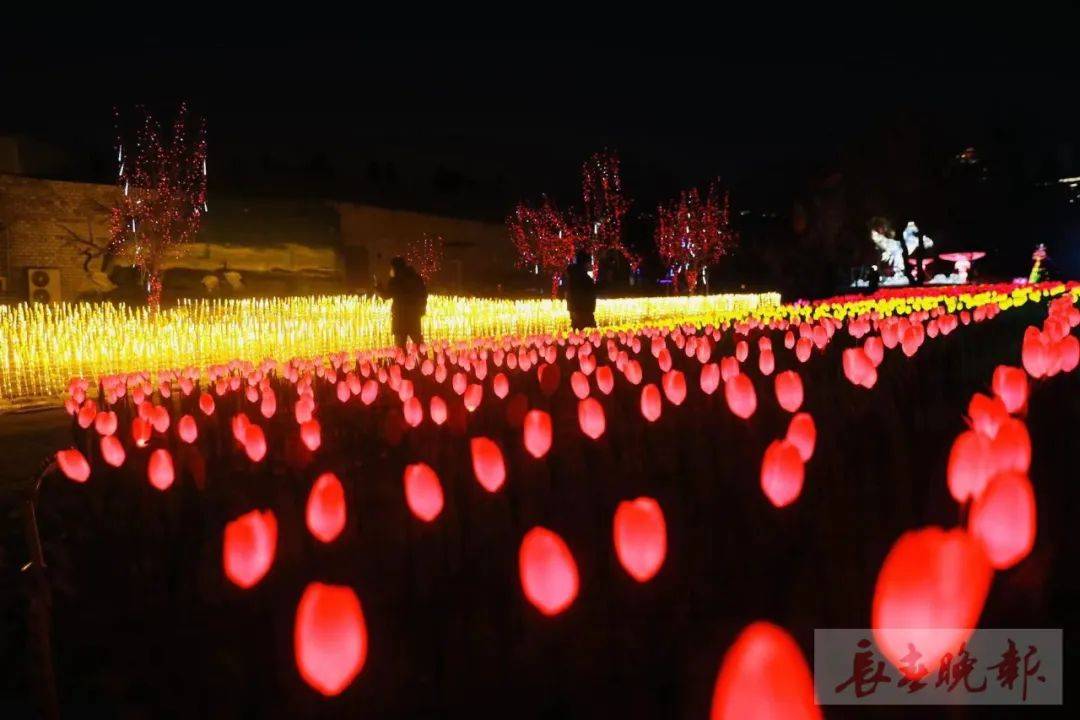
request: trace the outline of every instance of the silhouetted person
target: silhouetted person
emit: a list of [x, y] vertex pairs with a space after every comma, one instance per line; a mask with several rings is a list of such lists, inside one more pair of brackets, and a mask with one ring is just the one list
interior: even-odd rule
[[596, 298], [596, 284], [588, 274], [591, 263], [588, 253], [578, 252], [573, 263], [568, 267], [566, 277], [566, 301], [571, 320], [571, 327], [576, 330], [596, 326], [595, 316]]
[[408, 338], [417, 344], [423, 342], [421, 319], [425, 313], [428, 294], [425, 283], [418, 273], [401, 257], [394, 257], [391, 261], [390, 279], [386, 287], [376, 284], [376, 291], [382, 298], [391, 300], [392, 330], [397, 346], [404, 347]]

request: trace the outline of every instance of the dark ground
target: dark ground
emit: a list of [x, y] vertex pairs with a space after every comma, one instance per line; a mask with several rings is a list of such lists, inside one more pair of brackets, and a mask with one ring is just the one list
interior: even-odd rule
[[[99, 471], [82, 487], [52, 476], [43, 487], [39, 515], [54, 606], [52, 632], [59, 701], [66, 716], [153, 717], [707, 717], [720, 658], [741, 628], [755, 619], [770, 619], [792, 632], [809, 659], [815, 627], [867, 627], [875, 576], [891, 543], [906, 529], [960, 519], [944, 483], [946, 459], [972, 392], [986, 389], [997, 363], [1018, 364], [1022, 329], [1046, 316], [1044, 307], [1027, 307], [926, 343], [910, 362], [897, 350], [888, 353], [873, 391], [854, 388], [842, 376], [839, 355], [851, 342], [845, 334], [800, 369], [819, 439], [800, 500], [783, 511], [769, 505], [757, 485], [761, 452], [786, 429], [787, 416], [776, 407], [770, 380], [754, 372], [759, 408], [748, 423], [731, 417], [720, 393], [710, 398], [697, 390], [697, 363], [673, 352], [676, 363], [687, 366], [688, 401], [647, 427], [625, 382], [606, 400], [608, 432], [595, 444], [579, 433], [567, 372], [554, 399], [539, 397], [534, 372], [511, 382], [553, 413], [557, 434], [546, 464], [527, 457], [504, 415], [506, 403], [489, 394], [467, 427], [415, 430], [395, 446], [364, 406], [320, 399], [323, 445], [313, 460], [295, 448], [295, 425], [284, 401], [268, 426], [269, 456], [255, 473], [229, 442], [217, 444], [209, 426], [201, 427], [199, 456], [205, 463], [205, 490], [197, 490], [198, 457], [185, 455], [177, 484], [163, 495], [146, 484], [136, 457], [121, 471]], [[1034, 449], [1031, 475], [1039, 505], [1039, 534], [1033, 553], [1015, 569], [997, 574], [980, 624], [985, 627], [1065, 627], [1067, 679], [1080, 659], [1068, 642], [1077, 618], [1074, 437], [1080, 422], [1080, 373], [1043, 381], [1034, 389], [1028, 419]], [[367, 664], [349, 689], [337, 699], [321, 699], [298, 678], [292, 654], [293, 613], [304, 586], [313, 580], [350, 584], [362, 600], [370, 641]], [[28, 592], [21, 519], [9, 511], [0, 565], [1, 645], [11, 664], [0, 685], [4, 717], [33, 716], [35, 674], [24, 614]], [[542, 617], [522, 598], [515, 559], [521, 536], [535, 523], [562, 533], [580, 566], [581, 592], [571, 609], [554, 619]], [[617, 501], [645, 494], [656, 496], [666, 515], [670, 542], [665, 566], [650, 583], [638, 586], [619, 568], [611, 546], [611, 520]], [[279, 520], [276, 564], [259, 585], [245, 593], [226, 583], [219, 568], [223, 523], [253, 507], [272, 507]], [[337, 472], [345, 485], [350, 517], [343, 536], [330, 546], [319, 546], [304, 529], [303, 510], [310, 482], [325, 469]], [[447, 506], [433, 525], [422, 525], [407, 512], [401, 493], [401, 468], [421, 458], [440, 472]], [[487, 495], [470, 476], [466, 436], [485, 433], [502, 442], [508, 464], [508, 483], [498, 495]], [[55, 444], [28, 425], [8, 426], [0, 452], [19, 461], [18, 478]], [[829, 708], [825, 717], [1007, 717], [1003, 709], [899, 708], [866, 712]], [[778, 371], [797, 364], [775, 338]], [[730, 353], [730, 334], [713, 356]], [[650, 357], [645, 381], [658, 379]]]

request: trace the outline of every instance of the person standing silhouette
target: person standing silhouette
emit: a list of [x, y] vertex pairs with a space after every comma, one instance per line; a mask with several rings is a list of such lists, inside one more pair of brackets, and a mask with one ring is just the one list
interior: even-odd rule
[[596, 284], [588, 272], [591, 262], [589, 254], [583, 251], [578, 251], [572, 264], [568, 266], [566, 278], [566, 301], [571, 320], [571, 327], [576, 330], [587, 328], [596, 327], [595, 313], [596, 301]]
[[418, 273], [400, 255], [391, 259], [390, 278], [385, 288], [377, 284], [376, 291], [379, 296], [391, 301], [392, 332], [399, 347], [404, 347], [409, 339], [415, 344], [423, 343], [421, 320], [426, 313], [426, 306], [428, 295], [426, 285]]

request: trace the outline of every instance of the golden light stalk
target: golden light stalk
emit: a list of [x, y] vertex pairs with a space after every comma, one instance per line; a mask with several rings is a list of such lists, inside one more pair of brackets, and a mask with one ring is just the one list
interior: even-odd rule
[[[115, 373], [200, 368], [237, 359], [257, 362], [267, 358], [280, 360], [346, 351], [375, 351], [392, 346], [389, 303], [367, 295], [328, 296], [238, 300], [187, 301], [159, 312], [112, 303], [23, 304], [0, 307], [0, 402], [58, 396], [73, 377], [96, 378]], [[568, 332], [570, 328], [564, 302], [555, 300], [504, 300], [432, 295], [423, 324], [425, 339], [454, 341], [480, 338]], [[608, 299], [598, 301], [596, 319], [602, 328], [627, 328], [657, 325], [722, 323], [777, 306], [781, 298], [775, 293]]]

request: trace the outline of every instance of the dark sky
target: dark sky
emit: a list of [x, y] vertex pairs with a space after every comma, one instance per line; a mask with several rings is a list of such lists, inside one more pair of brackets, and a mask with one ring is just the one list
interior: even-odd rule
[[492, 218], [503, 217], [515, 200], [547, 193], [566, 204], [576, 200], [581, 161], [592, 151], [610, 147], [622, 154], [626, 187], [639, 208], [648, 208], [685, 187], [720, 175], [741, 192], [744, 206], [784, 206], [799, 189], [869, 143], [877, 143], [897, 126], [916, 127], [945, 152], [988, 143], [1042, 153], [1080, 152], [1080, 93], [1073, 64], [1054, 56], [986, 54], [943, 57], [923, 53], [913, 65], [909, 54], [817, 62], [794, 56], [769, 64], [752, 64], [743, 59], [633, 54], [619, 50], [565, 60], [473, 46], [471, 54], [327, 51], [316, 48], [181, 49], [147, 46], [131, 54], [61, 52], [28, 64], [9, 63], [3, 74], [7, 109], [0, 115], [0, 132], [24, 133], [64, 148], [70, 159], [62, 173], [74, 179], [110, 180], [113, 172], [113, 105], [126, 109], [139, 102], [165, 110], [184, 98], [208, 121], [211, 193], [331, 196]]

